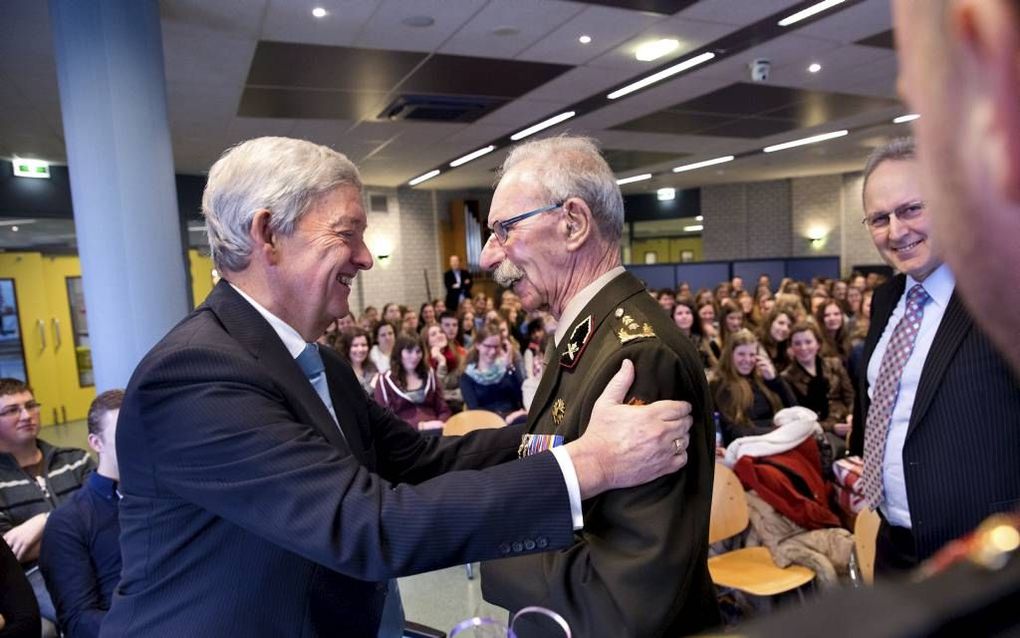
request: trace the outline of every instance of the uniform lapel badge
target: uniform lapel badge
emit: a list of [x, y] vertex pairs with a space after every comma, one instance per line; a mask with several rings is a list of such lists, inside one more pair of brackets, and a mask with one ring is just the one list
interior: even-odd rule
[[563, 436], [559, 435], [526, 434], [522, 436], [522, 441], [518, 450], [519, 458], [523, 458], [534, 455], [546, 450], [563, 445]]
[[592, 334], [592, 318], [590, 314], [589, 316], [577, 323], [573, 329], [567, 341], [566, 348], [560, 359], [560, 365], [569, 369], [574, 368], [579, 360]]
[[656, 336], [654, 331], [650, 324], [646, 323], [639, 323], [629, 315], [623, 314], [622, 309], [618, 308], [615, 314], [624, 326], [617, 331], [617, 336], [622, 345], [632, 340], [646, 338], [652, 338]]
[[552, 405], [551, 413], [554, 424], [558, 427], [562, 422], [565, 416], [566, 406], [564, 400], [561, 398], [557, 398]]

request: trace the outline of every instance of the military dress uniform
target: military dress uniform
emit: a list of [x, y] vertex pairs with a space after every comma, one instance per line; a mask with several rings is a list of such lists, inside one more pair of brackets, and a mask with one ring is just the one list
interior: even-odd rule
[[[489, 562], [483, 566], [482, 589], [486, 599], [514, 612], [528, 605], [542, 605], [564, 616], [576, 636], [638, 637], [673, 636], [695, 632], [720, 622], [713, 589], [707, 569], [708, 532], [714, 464], [714, 444], [708, 388], [698, 353], [635, 277], [624, 272], [600, 289], [577, 316], [552, 355], [532, 404], [521, 452], [523, 456], [579, 438], [589, 422], [594, 404], [625, 358], [634, 362], [636, 376], [627, 398], [631, 403], [650, 403], [664, 398], [691, 402], [694, 421], [690, 434], [687, 465], [676, 473], [641, 486], [607, 492], [583, 502], [584, 525], [566, 550]], [[525, 636], [561, 636], [563, 632], [549, 621], [522, 619], [518, 624]]]

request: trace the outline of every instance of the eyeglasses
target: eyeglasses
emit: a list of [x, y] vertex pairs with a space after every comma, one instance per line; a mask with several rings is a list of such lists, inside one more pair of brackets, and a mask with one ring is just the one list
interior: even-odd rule
[[20, 416], [21, 411], [24, 410], [31, 414], [38, 413], [41, 409], [41, 404], [35, 401], [30, 401], [23, 404], [16, 404], [10, 405], [0, 410], [0, 418], [8, 418]]
[[560, 202], [530, 211], [520, 214], [509, 219], [496, 222], [494, 227], [490, 229], [500, 244], [504, 244], [507, 240], [510, 229], [515, 225], [522, 221], [534, 216], [557, 209], [563, 206], [564, 200]]
[[917, 219], [925, 210], [925, 205], [923, 201], [918, 200], [900, 206], [890, 212], [879, 212], [863, 218], [861, 223], [866, 225], [872, 232], [885, 231], [889, 226], [891, 222], [891, 217], [894, 216], [901, 222], [906, 222]]

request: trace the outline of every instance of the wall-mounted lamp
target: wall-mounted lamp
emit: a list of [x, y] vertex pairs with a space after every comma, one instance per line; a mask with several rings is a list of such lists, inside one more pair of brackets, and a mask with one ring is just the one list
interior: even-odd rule
[[393, 242], [388, 236], [382, 235], [378, 235], [369, 239], [368, 244], [372, 254], [380, 266], [386, 267], [390, 262], [390, 258], [393, 253]]
[[805, 236], [810, 240], [811, 247], [816, 250], [820, 249], [825, 245], [828, 234], [828, 230], [824, 228], [815, 226], [808, 229]]

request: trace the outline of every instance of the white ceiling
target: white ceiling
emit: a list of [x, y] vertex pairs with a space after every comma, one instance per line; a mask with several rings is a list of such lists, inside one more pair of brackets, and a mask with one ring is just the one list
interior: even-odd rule
[[[338, 148], [360, 165], [367, 185], [400, 186], [417, 175], [632, 78], [663, 63], [634, 60], [635, 45], [650, 38], [675, 37], [682, 43], [674, 58], [796, 3], [792, 0], [702, 0], [672, 17], [561, 0], [166, 0], [160, 4], [173, 152], [178, 173], [201, 174], [229, 146], [249, 137], [271, 134], [303, 137]], [[415, 122], [273, 119], [238, 117], [237, 110], [258, 40], [271, 40], [574, 64], [573, 69], [470, 125]], [[893, 108], [761, 140], [606, 130], [613, 126], [748, 78], [747, 62], [763, 56], [774, 62], [769, 84], [895, 98], [896, 59], [892, 51], [852, 43], [890, 28], [888, 0], [867, 0], [744, 52], [628, 97], [548, 131], [584, 133], [600, 139], [606, 148], [684, 153], [684, 162], [746, 152], [813, 133], [885, 122], [904, 111]], [[59, 163], [65, 160], [58, 91], [46, 3], [38, 0], [6, 0], [0, 4], [0, 156], [37, 157]], [[749, 157], [718, 167], [664, 177], [625, 188], [630, 193], [665, 186], [688, 187], [724, 181], [757, 180], [858, 169], [871, 146], [906, 127], [885, 126], [809, 148]], [[492, 171], [505, 154], [498, 151], [428, 182], [424, 187], [450, 189], [491, 186]], [[409, 16], [430, 16], [435, 24], [426, 28], [409, 27], [400, 22]], [[372, 97], [381, 108], [395, 96], [396, 88]], [[330, 15], [320, 21], [309, 14], [313, 5], [325, 7]], [[822, 73], [810, 74], [805, 68], [813, 61], [823, 65]], [[492, 35], [499, 27], [515, 29], [514, 35]], [[586, 46], [577, 41], [582, 33], [594, 39]], [[647, 168], [667, 171], [669, 164]]]

